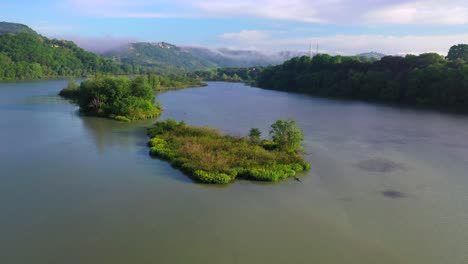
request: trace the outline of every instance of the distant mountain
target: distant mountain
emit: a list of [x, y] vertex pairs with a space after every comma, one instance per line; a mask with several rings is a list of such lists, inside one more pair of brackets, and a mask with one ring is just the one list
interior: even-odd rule
[[183, 70], [188, 70], [212, 68], [218, 66], [210, 60], [194, 56], [189, 52], [186, 51], [181, 48], [171, 44], [163, 42], [155, 43], [146, 43], [140, 42], [138, 43], [133, 43], [116, 50], [104, 53], [103, 55], [109, 58], [111, 58], [117, 61], [132, 64], [138, 64], [147, 67], [151, 67], [163, 72], [171, 72]]
[[379, 60], [388, 55], [385, 54], [376, 52], [365, 52], [367, 53], [362, 53], [355, 55], [358, 57], [366, 58], [368, 59]]
[[0, 22], [0, 34], [6, 34], [10, 33], [14, 34], [25, 33], [36, 35], [38, 35], [36, 32], [29, 27], [25, 25], [17, 23], [4, 22]]
[[19, 24], [2, 22], [0, 26], [0, 58], [0, 80], [33, 79], [38, 79], [48, 77], [71, 76], [84, 76], [95, 72], [114, 73], [133, 73], [135, 69], [130, 65], [124, 65], [84, 50], [79, 47], [74, 43], [70, 41], [51, 39], [41, 36], [27, 26]]
[[245, 50], [235, 50], [223, 48], [217, 49], [211, 49], [200, 47], [182, 47], [164, 42], [148, 43], [139, 42], [127, 45], [120, 49], [104, 53], [103, 55], [118, 61], [133, 64], [139, 64], [148, 67], [156, 67], [161, 70], [176, 71], [188, 71], [215, 68], [238, 67], [264, 66], [281, 63], [286, 60], [298, 55], [305, 55], [301, 53], [284, 52], [273, 54], [265, 54], [257, 51]]

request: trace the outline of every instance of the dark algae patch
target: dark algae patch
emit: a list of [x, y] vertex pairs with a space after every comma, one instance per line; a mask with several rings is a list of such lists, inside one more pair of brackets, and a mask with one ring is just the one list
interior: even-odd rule
[[301, 150], [300, 145], [302, 138], [302, 131], [298, 129], [292, 120], [287, 121], [279, 120], [273, 125], [270, 133], [273, 140], [260, 140], [260, 136], [257, 130], [248, 137], [235, 137], [231, 135], [225, 135], [213, 128], [189, 126], [184, 121], [180, 122], [170, 119], [157, 122], [153, 127], [149, 128], [148, 133], [151, 138], [148, 144], [150, 148], [150, 155], [170, 162], [175, 167], [181, 170], [196, 181], [203, 183], [220, 184], [227, 184], [238, 178], [242, 178], [251, 180], [276, 182], [291, 177], [295, 177], [298, 172], [307, 170], [311, 167], [299, 154]]
[[363, 160], [357, 163], [356, 166], [357, 167], [363, 170], [371, 172], [386, 173], [392, 172], [396, 170], [404, 169], [403, 165], [387, 159], [380, 158], [377, 158], [373, 159]]
[[382, 195], [388, 198], [396, 199], [399, 198], [404, 198], [408, 196], [404, 193], [396, 190], [388, 189], [390, 190], [385, 190], [381, 192]]

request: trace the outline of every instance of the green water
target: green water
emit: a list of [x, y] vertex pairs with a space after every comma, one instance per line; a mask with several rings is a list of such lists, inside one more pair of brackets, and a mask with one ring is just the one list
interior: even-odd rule
[[91, 264], [154, 263], [341, 263], [353, 264], [418, 263], [424, 264], [468, 263], [468, 117], [342, 101], [337, 101], [246, 87], [240, 84], [212, 83], [207, 87], [167, 92], [158, 96], [165, 109], [162, 118], [182, 119], [193, 125], [209, 125], [237, 135], [246, 135], [250, 127], [259, 127], [266, 135], [269, 125], [279, 118], [294, 118], [304, 130], [306, 157], [312, 166], [311, 171], [302, 177], [302, 182], [288, 181], [273, 185], [239, 181], [226, 187], [197, 185], [166, 163], [149, 157], [146, 142], [145, 129], [153, 120], [129, 124], [103, 119], [78, 116], [76, 107], [55, 96], [67, 81], [0, 83], [0, 263], [16, 264], [31, 263], [40, 264], [87, 263]]

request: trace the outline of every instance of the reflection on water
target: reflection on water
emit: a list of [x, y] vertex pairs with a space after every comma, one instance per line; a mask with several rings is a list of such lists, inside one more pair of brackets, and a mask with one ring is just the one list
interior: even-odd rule
[[372, 105], [358, 102], [326, 100], [307, 96], [252, 88], [230, 83], [211, 83], [208, 87], [166, 92], [157, 96], [165, 108], [162, 118], [174, 118], [195, 125], [209, 125], [237, 135], [246, 135], [251, 127], [258, 127], [266, 136], [270, 125], [278, 118], [294, 118], [304, 130], [306, 155], [313, 168], [298, 182], [291, 179], [276, 185], [243, 181], [221, 187], [196, 184], [165, 162], [149, 157], [145, 127], [151, 125], [154, 120], [131, 123], [121, 123], [106, 119], [78, 116], [76, 107], [55, 96], [68, 81], [46, 81], [0, 84], [0, 255], [0, 263], [92, 263], [360, 263], [422, 263], [427, 264], [468, 263], [468, 245], [468, 152], [465, 143], [468, 136], [468, 117]]

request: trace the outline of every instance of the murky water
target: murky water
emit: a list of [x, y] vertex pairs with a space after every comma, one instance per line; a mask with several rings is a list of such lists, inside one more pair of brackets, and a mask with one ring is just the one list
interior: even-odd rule
[[311, 171], [304, 175], [301, 182], [287, 181], [276, 184], [264, 184], [241, 181], [222, 187], [196, 184], [166, 163], [149, 157], [146, 142], [145, 129], [153, 120], [127, 124], [99, 118], [81, 117], [76, 112], [77, 107], [55, 96], [67, 81], [0, 83], [0, 263], [18, 264], [111, 263], [344, 263], [352, 264], [399, 263], [439, 264], [444, 263], [468, 263], [468, 117], [374, 105], [356, 102], [330, 100], [247, 87], [240, 84], [212, 83], [207, 87], [167, 92], [158, 96], [165, 109], [162, 118], [184, 119], [188, 124], [213, 126], [237, 135], [246, 135], [251, 127], [259, 127], [267, 136], [269, 125], [279, 118], [295, 118], [305, 133], [306, 158], [312, 165]]

